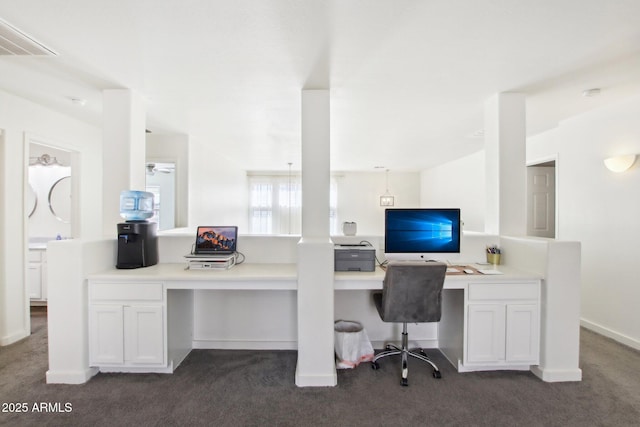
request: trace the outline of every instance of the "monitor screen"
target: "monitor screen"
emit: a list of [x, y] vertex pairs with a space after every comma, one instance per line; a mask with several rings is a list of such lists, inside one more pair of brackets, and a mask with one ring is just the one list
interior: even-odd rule
[[460, 224], [460, 209], [454, 208], [447, 209], [435, 208], [417, 208], [413, 209], [386, 209], [385, 214], [385, 254], [451, 254], [460, 252], [461, 229]]
[[197, 230], [195, 248], [194, 254], [212, 254], [216, 253], [221, 254], [226, 254], [235, 252], [237, 243], [237, 226], [198, 226]]

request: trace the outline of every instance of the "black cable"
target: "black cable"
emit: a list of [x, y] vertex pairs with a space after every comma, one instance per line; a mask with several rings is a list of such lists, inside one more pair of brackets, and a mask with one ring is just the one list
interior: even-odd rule
[[[374, 256], [377, 263], [380, 267], [384, 267], [389, 262], [386, 260], [385, 259], [382, 263], [378, 258], [376, 252], [374, 252]], [[358, 243], [360, 244], [364, 244], [368, 246], [373, 247], [373, 244], [370, 242], [366, 240], [362, 240]]]

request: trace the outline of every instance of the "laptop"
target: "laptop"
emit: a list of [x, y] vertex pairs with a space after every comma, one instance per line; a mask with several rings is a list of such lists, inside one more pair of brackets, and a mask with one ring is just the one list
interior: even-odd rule
[[195, 244], [192, 255], [199, 256], [226, 255], [235, 254], [237, 246], [237, 226], [198, 226], [197, 229]]

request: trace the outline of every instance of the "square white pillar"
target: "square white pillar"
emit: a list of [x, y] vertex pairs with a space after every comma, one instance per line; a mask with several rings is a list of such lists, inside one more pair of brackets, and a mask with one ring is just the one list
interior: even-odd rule
[[490, 98], [485, 105], [485, 124], [486, 188], [487, 194], [486, 200], [485, 233], [518, 236], [526, 235], [526, 136], [525, 95], [520, 93], [500, 93]]
[[122, 190], [145, 190], [146, 184], [145, 179], [145, 112], [144, 103], [140, 96], [130, 90], [120, 89], [103, 91], [103, 212], [103, 234], [107, 236], [116, 234], [116, 224], [122, 221], [119, 212], [119, 197]]
[[302, 95], [302, 238], [298, 245], [298, 288], [297, 293], [298, 315], [298, 358], [295, 377], [296, 386], [334, 386], [338, 383], [335, 366], [333, 337], [334, 309], [334, 265], [333, 246], [329, 232], [330, 146], [329, 133], [330, 125], [329, 90], [305, 90]]

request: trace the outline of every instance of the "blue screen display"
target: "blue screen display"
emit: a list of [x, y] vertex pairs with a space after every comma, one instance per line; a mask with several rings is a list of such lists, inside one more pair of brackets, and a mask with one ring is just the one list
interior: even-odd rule
[[460, 209], [425, 209], [386, 209], [385, 214], [385, 253], [460, 253]]

